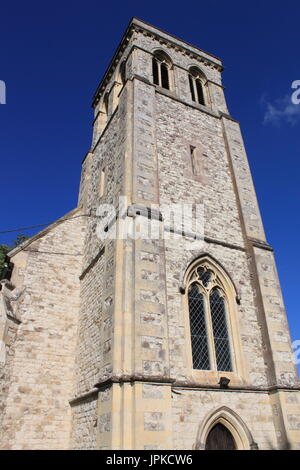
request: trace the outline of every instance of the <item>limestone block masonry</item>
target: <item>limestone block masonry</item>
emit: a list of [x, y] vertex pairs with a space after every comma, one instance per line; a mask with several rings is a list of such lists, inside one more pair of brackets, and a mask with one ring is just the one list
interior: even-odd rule
[[[239, 124], [228, 112], [221, 79], [222, 65], [220, 59], [133, 17], [93, 99], [94, 116], [92, 145], [83, 160], [78, 207], [9, 254], [14, 267], [10, 281], [1, 281], [0, 302], [0, 366], [1, 376], [0, 401], [1, 449], [205, 449], [211, 441], [216, 423], [230, 436], [236, 449], [300, 449], [300, 385], [293, 359], [290, 336], [272, 249], [266, 240]], [[196, 328], [192, 324], [190, 290], [194, 282], [202, 300], [216, 291], [222, 296], [217, 308], [223, 307], [222, 339], [218, 337], [211, 299], [197, 304]], [[176, 213], [183, 204], [193, 208], [187, 219], [192, 222], [195, 207], [201, 207], [201, 230], [190, 225], [188, 231]], [[222, 369], [220, 364], [219, 342], [230, 357], [230, 365]], [[125, 226], [136, 236], [108, 236], [115, 228], [118, 235]], [[103, 204], [114, 206], [114, 216], [98, 213]], [[207, 366], [201, 368], [194, 357], [199, 354], [207, 357]], [[145, 236], [150, 217], [157, 236]], [[172, 229], [167, 213], [170, 208], [175, 211]], [[208, 346], [196, 350], [195, 338]], [[221, 376], [231, 380], [226, 388], [220, 382]], [[205, 327], [199, 332], [202, 317]], [[191, 89], [193, 79], [198, 88]], [[192, 245], [193, 236], [199, 243]]]

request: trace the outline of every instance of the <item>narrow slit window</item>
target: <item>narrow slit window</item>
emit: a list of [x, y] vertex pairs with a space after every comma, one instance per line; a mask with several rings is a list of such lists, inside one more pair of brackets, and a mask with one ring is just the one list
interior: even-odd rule
[[193, 175], [197, 176], [201, 176], [203, 173], [203, 157], [202, 148], [200, 147], [196, 147], [190, 146], [190, 154], [192, 171]]
[[195, 154], [194, 156], [195, 148], [196, 147], [190, 146], [191, 163], [192, 169], [192, 173], [195, 174], [196, 174], [195, 159]]
[[101, 198], [104, 194], [105, 190], [105, 169], [104, 167], [101, 171], [100, 175], [99, 188], [99, 194]]

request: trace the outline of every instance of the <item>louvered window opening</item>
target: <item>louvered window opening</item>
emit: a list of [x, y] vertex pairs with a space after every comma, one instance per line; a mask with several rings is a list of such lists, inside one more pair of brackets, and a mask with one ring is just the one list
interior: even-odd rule
[[152, 61], [153, 73], [153, 80], [154, 84], [159, 85], [159, 77], [158, 68], [158, 64], [157, 60], [153, 57]]
[[124, 85], [126, 81], [126, 63], [127, 62], [123, 61], [120, 67], [120, 76], [122, 85]]
[[108, 116], [109, 106], [109, 93], [106, 93], [104, 97], [104, 107], [106, 115]]
[[227, 320], [226, 301], [223, 293], [216, 284], [214, 273], [210, 270], [199, 266], [195, 271], [194, 277], [198, 277], [195, 282], [191, 283], [188, 290], [188, 300], [191, 340], [193, 369], [204, 370], [233, 371], [230, 343]]
[[194, 101], [196, 101], [194, 87], [193, 79], [189, 74], [189, 81], [190, 89], [193, 102]]
[[168, 65], [164, 62], [161, 61], [155, 57], [154, 56], [152, 60], [153, 82], [154, 84], [166, 89], [170, 89], [169, 73], [169, 69]]
[[202, 105], [205, 105], [203, 86], [201, 81], [200, 78], [195, 77], [191, 75], [189, 75], [189, 81], [191, 96], [193, 101], [198, 103]]

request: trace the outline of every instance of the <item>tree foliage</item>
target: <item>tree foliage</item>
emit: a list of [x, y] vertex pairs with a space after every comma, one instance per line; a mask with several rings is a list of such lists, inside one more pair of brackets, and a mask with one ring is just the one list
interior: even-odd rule
[[12, 248], [11, 249], [16, 247], [22, 243], [30, 238], [30, 237], [27, 236], [21, 233], [20, 232], [17, 236], [17, 237], [13, 242]]
[[8, 253], [10, 249], [11, 248], [7, 245], [2, 244], [1, 246], [0, 244], [0, 271], [1, 271], [4, 265], [5, 258], [7, 253]]
[[4, 266], [5, 258], [8, 252], [19, 245], [25, 241], [30, 238], [25, 235], [21, 233], [20, 232], [17, 236], [17, 237], [12, 243], [12, 245], [1, 244], [0, 247], [0, 274]]

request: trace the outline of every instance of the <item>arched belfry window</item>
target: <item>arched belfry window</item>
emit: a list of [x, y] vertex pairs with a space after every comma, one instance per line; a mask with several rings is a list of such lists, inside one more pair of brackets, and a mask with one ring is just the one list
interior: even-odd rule
[[104, 111], [107, 117], [108, 117], [109, 109], [109, 94], [107, 91], [104, 96], [103, 103], [104, 107]]
[[189, 274], [187, 281], [186, 291], [188, 303], [189, 319], [189, 325], [191, 340], [192, 363], [193, 369], [200, 370], [233, 371], [233, 366], [232, 349], [230, 329], [230, 318], [229, 305], [226, 292], [228, 288], [217, 271], [209, 263], [205, 262], [204, 263], [196, 264]]
[[199, 70], [195, 67], [191, 67], [189, 73], [189, 81], [191, 96], [193, 101], [202, 105], [206, 105], [205, 92], [205, 81], [206, 81], [203, 75], [200, 70]]
[[93, 143], [97, 143], [96, 142], [102, 133], [105, 128], [108, 121], [109, 105], [109, 93], [106, 92], [102, 98], [96, 110], [96, 114], [94, 122], [93, 133]]
[[126, 81], [126, 62], [124, 61], [123, 60], [119, 68], [119, 75], [121, 83], [121, 84], [123, 87]]
[[153, 82], [154, 84], [166, 89], [170, 89], [171, 77], [171, 69], [172, 65], [171, 61], [167, 55], [160, 51], [155, 53], [152, 59], [152, 64]]

